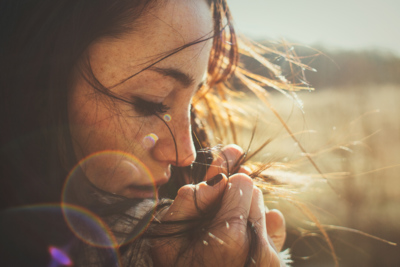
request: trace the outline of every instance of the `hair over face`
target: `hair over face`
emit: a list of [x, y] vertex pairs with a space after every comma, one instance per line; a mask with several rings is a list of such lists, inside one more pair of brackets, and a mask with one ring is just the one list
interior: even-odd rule
[[[116, 38], [133, 29], [143, 26], [141, 18], [152, 8], [162, 7], [164, 1], [157, 0], [117, 1], [104, 0], [96, 1], [32, 1], [14, 0], [1, 2], [1, 74], [1, 88], [4, 101], [1, 114], [2, 130], [1, 138], [2, 152], [2, 177], [14, 177], [10, 179], [2, 179], [2, 204], [6, 206], [39, 202], [58, 201], [62, 186], [67, 173], [76, 163], [69, 134], [67, 112], [67, 97], [77, 71], [92, 81], [97, 79], [91, 75], [90, 66], [85, 63], [87, 48], [99, 38]], [[221, 82], [231, 74], [237, 62], [237, 49], [233, 30], [230, 25], [230, 15], [224, 0], [209, 1], [214, 19], [214, 37], [212, 53], [209, 65], [208, 83], [209, 87]], [[113, 97], [105, 87], [97, 84], [96, 89]], [[163, 56], [167, 57], [191, 45], [187, 44]]]

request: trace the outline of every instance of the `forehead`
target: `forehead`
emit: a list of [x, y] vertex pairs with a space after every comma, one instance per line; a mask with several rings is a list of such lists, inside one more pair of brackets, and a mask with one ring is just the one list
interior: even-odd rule
[[210, 34], [213, 29], [213, 22], [209, 5], [203, 0], [170, 0], [158, 8], [153, 9], [148, 12], [145, 17], [145, 25], [150, 26], [145, 28], [146, 35], [149, 37], [156, 38], [170, 39], [171, 35], [178, 34], [181, 38], [173, 38], [177, 42], [174, 44], [179, 46], [197, 39], [208, 34]]
[[[90, 58], [92, 67], [95, 73], [104, 73], [111, 77], [104, 77], [108, 80], [113, 77], [118, 76], [127, 76], [158, 60], [172, 51], [194, 41], [207, 38], [213, 36], [213, 20], [209, 6], [205, 0], [169, 0], [155, 8], [150, 9], [140, 20], [138, 24], [134, 26], [133, 30], [119, 38], [115, 39], [108, 39], [100, 40], [91, 46], [89, 50]], [[172, 67], [182, 66], [188, 61], [200, 56], [205, 51], [210, 51], [212, 39], [189, 47], [171, 57], [164, 60]], [[113, 72], [113, 66], [118, 67], [118, 73]], [[106, 80], [104, 86], [111, 86]]]

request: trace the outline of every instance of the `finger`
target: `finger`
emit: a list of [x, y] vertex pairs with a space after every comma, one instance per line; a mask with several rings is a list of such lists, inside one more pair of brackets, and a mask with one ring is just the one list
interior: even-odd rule
[[282, 251], [281, 250], [284, 244], [286, 237], [286, 231], [285, 220], [283, 214], [278, 210], [274, 209], [274, 210], [267, 211], [265, 214], [267, 231], [268, 235], [270, 236], [274, 243], [278, 251]]
[[221, 196], [222, 192], [226, 189], [228, 178], [223, 174], [221, 174], [215, 178], [219, 178], [219, 181], [211, 186], [204, 182], [200, 183], [196, 185], [186, 185], [180, 188], [174, 201], [162, 219], [165, 220], [183, 220], [196, 218], [200, 215], [201, 211], [206, 209], [210, 205], [215, 202], [217, 198]]
[[242, 167], [241, 165], [238, 171], [238, 173], [243, 173], [247, 175], [250, 175], [252, 171], [251, 170], [249, 167], [245, 166], [242, 165]]
[[[185, 185], [178, 191], [177, 196], [171, 205], [161, 216], [161, 221], [175, 221], [195, 219], [199, 217], [199, 209], [206, 209], [211, 204], [215, 202], [217, 198], [221, 196], [222, 192], [225, 190], [228, 180], [225, 175], [220, 174], [212, 185], [207, 185], [206, 181], [195, 185]], [[160, 238], [152, 240], [152, 253], [155, 253], [157, 261], [156, 262], [157, 266], [163, 266], [165, 262], [175, 262], [176, 250], [182, 245], [179, 238], [173, 239], [168, 238], [166, 239]], [[166, 223], [162, 229], [161, 234], [175, 233], [178, 229], [177, 224], [172, 224], [170, 229]], [[184, 228], [186, 224], [182, 224], [183, 228]]]
[[206, 180], [211, 179], [209, 178], [213, 177], [219, 173], [223, 173], [228, 174], [227, 168], [229, 167], [229, 172], [231, 172], [236, 163], [240, 158], [243, 153], [243, 150], [239, 146], [232, 144], [226, 146], [221, 149], [220, 153], [217, 154], [206, 174], [205, 179]]
[[268, 240], [266, 222], [266, 218], [265, 214], [266, 214], [264, 202], [263, 197], [261, 190], [255, 187], [253, 189], [252, 201], [249, 214], [249, 218], [248, 219], [251, 223], [260, 238], [262, 238], [264, 243], [267, 243]]
[[266, 220], [266, 213], [262, 191], [259, 188], [255, 187], [253, 189], [252, 201], [250, 209], [248, 221], [252, 224], [252, 229], [257, 235], [258, 242], [257, 246], [261, 246], [260, 247], [261, 254], [252, 259], [253, 263], [257, 266], [280, 266], [280, 262], [279, 257], [276, 250], [273, 248], [274, 246], [267, 233]]
[[244, 174], [234, 174], [229, 179], [228, 184], [224, 193], [220, 209], [216, 216], [215, 221], [219, 224], [213, 228], [213, 234], [217, 235], [218, 239], [214, 238], [216, 240], [220, 243], [224, 243], [234, 251], [242, 249], [247, 246], [247, 220], [249, 215], [250, 207], [252, 199], [253, 183], [252, 179], [248, 176]]

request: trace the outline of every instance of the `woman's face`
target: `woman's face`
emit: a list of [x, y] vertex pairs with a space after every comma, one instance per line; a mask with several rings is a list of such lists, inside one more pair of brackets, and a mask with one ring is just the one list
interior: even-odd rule
[[[190, 127], [190, 105], [192, 97], [205, 80], [208, 62], [213, 40], [198, 43], [168, 57], [146, 70], [120, 84], [121, 81], [155, 62], [173, 50], [193, 41], [212, 36], [213, 24], [211, 13], [206, 1], [182, 0], [167, 1], [162, 7], [151, 10], [141, 18], [141, 23], [131, 32], [119, 38], [100, 40], [89, 47], [88, 53], [92, 70], [99, 82], [120, 98], [136, 104], [116, 100], [98, 92], [80, 76], [69, 93], [68, 110], [71, 133], [75, 154], [82, 163], [83, 170], [91, 182], [103, 190], [132, 198], [155, 197], [154, 186], [159, 187], [170, 179], [170, 165], [188, 166], [196, 159]], [[178, 156], [177, 162], [175, 145], [170, 130], [176, 141]], [[169, 107], [165, 113], [160, 103]], [[149, 115], [151, 111], [158, 112], [159, 116]], [[149, 105], [145, 102], [158, 103]]]

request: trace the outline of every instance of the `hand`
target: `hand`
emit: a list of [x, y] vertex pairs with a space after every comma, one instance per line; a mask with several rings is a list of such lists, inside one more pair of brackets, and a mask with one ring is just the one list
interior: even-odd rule
[[[222, 148], [220, 153], [216, 156], [206, 174], [205, 179], [206, 181], [213, 177], [219, 173], [228, 173], [227, 166], [229, 166], [229, 172], [232, 172], [233, 168], [236, 164], [243, 154], [242, 148], [234, 144], [230, 144]], [[285, 220], [283, 214], [278, 210], [273, 210], [269, 211], [267, 207], [265, 207], [266, 211], [265, 215], [266, 217], [266, 221], [267, 233], [271, 238], [275, 247], [278, 252], [282, 250], [286, 237], [286, 231]], [[251, 171], [248, 167], [244, 166], [240, 166], [237, 172], [242, 173], [249, 175]]]
[[[205, 210], [216, 201], [218, 197], [222, 197], [220, 209], [206, 229], [192, 229], [190, 233], [184, 233], [182, 238], [171, 237], [155, 240], [152, 245], [152, 252], [155, 265], [170, 266], [244, 266], [249, 249], [250, 233], [248, 226], [248, 222], [253, 225], [258, 241], [257, 246], [258, 250], [252, 261], [256, 261], [256, 266], [264, 266], [277, 267], [281, 265], [277, 252], [272, 246], [267, 234], [266, 213], [261, 190], [253, 186], [252, 178], [244, 174], [235, 174], [230, 177], [229, 182], [225, 175], [221, 176], [219, 182], [211, 186], [204, 182], [196, 185], [186, 185], [180, 189], [175, 200], [163, 216], [162, 221], [175, 221], [199, 218], [199, 214], [194, 201], [195, 191], [198, 208]], [[185, 224], [181, 225], [174, 224], [174, 230], [185, 230]]]
[[[248, 167], [244, 166], [237, 167], [237, 164], [240, 159], [244, 153], [242, 148], [234, 144], [230, 144], [222, 148], [221, 151], [214, 156], [214, 159], [209, 168], [205, 176], [206, 181], [220, 173], [229, 174], [231, 175], [235, 173], [243, 173], [248, 175], [252, 172]], [[229, 171], [227, 170], [229, 166]]]
[[265, 207], [266, 211], [266, 222], [267, 232], [269, 236], [272, 240], [275, 247], [278, 252], [280, 252], [285, 242], [286, 236], [286, 229], [285, 220], [283, 215], [280, 211], [275, 209], [269, 211], [267, 207]]

